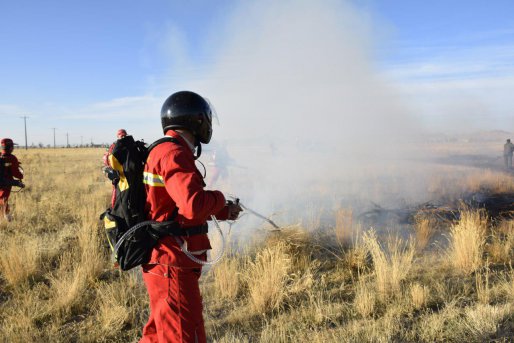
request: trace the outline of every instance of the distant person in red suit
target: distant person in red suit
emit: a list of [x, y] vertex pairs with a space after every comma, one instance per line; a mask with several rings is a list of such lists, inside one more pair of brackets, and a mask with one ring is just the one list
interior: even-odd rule
[[[102, 159], [104, 164], [103, 171], [105, 176], [113, 183], [113, 187], [111, 201], [111, 205], [114, 206], [115, 198], [116, 193], [115, 186], [118, 181], [119, 177], [118, 172], [112, 168], [111, 162], [109, 158], [117, 142], [117, 141], [112, 143], [107, 152], [105, 152]], [[117, 132], [117, 140], [123, 139], [128, 135], [125, 129], [119, 129]]]
[[15, 155], [12, 154], [14, 147], [13, 141], [9, 138], [5, 138], [0, 141], [1, 146], [0, 161], [0, 215], [4, 217], [7, 221], [11, 221], [12, 219], [8, 202], [11, 192], [12, 186], [24, 187], [24, 184], [19, 180], [23, 179], [23, 173], [18, 160]]

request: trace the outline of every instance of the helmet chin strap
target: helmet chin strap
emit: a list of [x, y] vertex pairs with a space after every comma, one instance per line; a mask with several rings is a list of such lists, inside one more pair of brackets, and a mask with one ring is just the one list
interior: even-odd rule
[[196, 153], [194, 157], [196, 161], [201, 155], [202, 151], [202, 146], [200, 142], [196, 137], [195, 140]]

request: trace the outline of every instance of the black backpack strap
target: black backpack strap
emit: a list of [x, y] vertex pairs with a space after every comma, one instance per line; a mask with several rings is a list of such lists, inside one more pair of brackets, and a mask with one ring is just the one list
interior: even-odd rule
[[[150, 154], [151, 150], [152, 150], [157, 146], [162, 143], [169, 142], [171, 142], [175, 144], [180, 144], [179, 140], [173, 137], [167, 136], [166, 136], [157, 140], [150, 145], [147, 149], [147, 156]], [[178, 214], [179, 208], [175, 207], [174, 211], [169, 219], [169, 221], [174, 221], [176, 218]]]
[[176, 138], [168, 136], [166, 136], [159, 139], [154, 142], [148, 147], [147, 152], [148, 154], [158, 145], [165, 142], [171, 142], [176, 144], [180, 144], [179, 140], [176, 139]]
[[208, 233], [208, 225], [207, 223], [200, 225], [186, 228], [182, 228], [177, 222], [164, 222], [160, 223], [154, 222], [156, 223], [150, 224], [152, 231], [157, 234], [159, 238], [166, 236], [186, 236], [188, 237], [196, 235], [204, 234]]

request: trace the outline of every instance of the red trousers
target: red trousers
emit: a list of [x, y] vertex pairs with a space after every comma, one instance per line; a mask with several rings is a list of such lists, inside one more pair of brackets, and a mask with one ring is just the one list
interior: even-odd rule
[[3, 215], [9, 214], [10, 210], [9, 208], [8, 201], [11, 191], [10, 187], [8, 188], [4, 188], [0, 189], [0, 216], [5, 216]]
[[[203, 309], [199, 286], [199, 279], [201, 272], [201, 266], [191, 260], [183, 253], [173, 237], [162, 238], [154, 249], [149, 263], [143, 266], [143, 277], [149, 295], [150, 305], [150, 314], [149, 319], [143, 330], [143, 335], [139, 343], [165, 343], [185, 342], [198, 343], [206, 342], [206, 337], [202, 313]], [[206, 260], [206, 253], [197, 257]]]

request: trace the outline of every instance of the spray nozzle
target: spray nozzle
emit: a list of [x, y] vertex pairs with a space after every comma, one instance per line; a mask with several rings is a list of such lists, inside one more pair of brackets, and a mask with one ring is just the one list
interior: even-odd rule
[[276, 229], [280, 230], [280, 228], [274, 221], [263, 215], [247, 207], [240, 202], [240, 199], [232, 195], [229, 195], [230, 200], [227, 202], [232, 203], [238, 205], [245, 211], [256, 216], [257, 217], [264, 220], [270, 224]]

